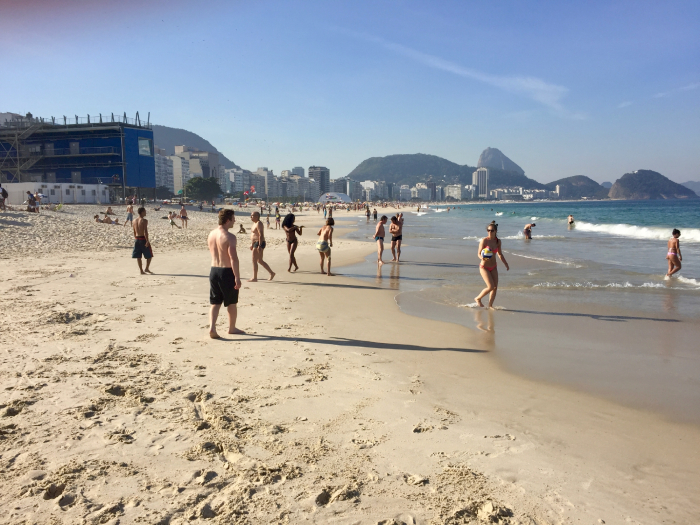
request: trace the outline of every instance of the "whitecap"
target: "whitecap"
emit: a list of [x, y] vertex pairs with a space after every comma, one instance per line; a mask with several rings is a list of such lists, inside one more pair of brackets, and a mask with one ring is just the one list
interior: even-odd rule
[[[655, 240], [668, 240], [671, 236], [672, 228], [648, 227], [625, 224], [599, 224], [583, 222], [576, 222], [576, 230], [598, 233], [629, 238]], [[683, 229], [681, 241], [695, 243], [700, 241], [700, 229]]]

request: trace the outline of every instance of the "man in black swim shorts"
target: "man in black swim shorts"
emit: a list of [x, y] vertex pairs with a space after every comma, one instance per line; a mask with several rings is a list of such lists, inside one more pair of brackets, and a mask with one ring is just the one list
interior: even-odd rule
[[240, 334], [245, 333], [236, 328], [238, 294], [241, 286], [239, 267], [239, 263], [236, 250], [237, 237], [229, 232], [235, 220], [234, 211], [230, 209], [221, 209], [218, 215], [219, 227], [210, 233], [208, 239], [208, 245], [212, 258], [210, 274], [210, 321], [209, 334], [211, 338], [216, 339], [220, 337], [216, 330], [216, 323], [222, 303], [227, 309], [229, 320], [229, 334]]
[[403, 214], [401, 213], [391, 217], [390, 233], [392, 234], [391, 241], [392, 262], [400, 262], [402, 238], [402, 230], [404, 222]]

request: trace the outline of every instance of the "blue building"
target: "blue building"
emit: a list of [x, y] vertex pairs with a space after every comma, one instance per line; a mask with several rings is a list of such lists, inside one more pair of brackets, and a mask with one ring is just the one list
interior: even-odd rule
[[36, 182], [90, 184], [107, 184], [117, 193], [152, 188], [156, 187], [153, 133], [150, 122], [141, 122], [137, 114], [135, 119], [115, 115], [69, 119], [39, 119], [29, 114], [25, 117], [20, 117], [0, 123], [0, 180], [6, 182]]

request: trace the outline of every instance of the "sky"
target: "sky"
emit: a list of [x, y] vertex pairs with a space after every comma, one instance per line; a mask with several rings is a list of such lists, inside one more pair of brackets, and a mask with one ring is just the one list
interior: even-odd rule
[[236, 163], [249, 170], [265, 166], [278, 173], [296, 166], [324, 165], [330, 169], [332, 178], [344, 177], [366, 158], [405, 153], [427, 153], [474, 167], [485, 147], [496, 147], [524, 169], [528, 176], [544, 183], [580, 173], [600, 182], [612, 181], [635, 169], [653, 169], [678, 182], [700, 179], [700, 4], [696, 1], [465, 1], [268, 1], [0, 0], [0, 47], [3, 51], [0, 79], [0, 110], [44, 116], [150, 113], [151, 122], [196, 132]]

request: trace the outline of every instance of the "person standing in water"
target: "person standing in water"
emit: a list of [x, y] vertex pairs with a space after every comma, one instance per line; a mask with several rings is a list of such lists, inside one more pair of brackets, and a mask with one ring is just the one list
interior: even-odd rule
[[383, 253], [384, 249], [384, 244], [385, 230], [384, 226], [388, 220], [387, 216], [383, 215], [377, 224], [374, 240], [377, 242], [377, 255], [378, 253], [377, 264], [380, 266], [384, 264], [382, 258]]
[[239, 264], [236, 248], [238, 238], [229, 231], [235, 221], [234, 211], [230, 209], [221, 209], [218, 214], [218, 227], [210, 232], [207, 243], [212, 257], [210, 273], [210, 319], [209, 334], [211, 338], [216, 339], [220, 338], [216, 330], [216, 323], [222, 303], [227, 309], [229, 322], [228, 334], [243, 334], [244, 332], [236, 328], [238, 295], [241, 287]]
[[574, 223], [574, 219], [573, 215], [569, 215], [567, 219], [568, 223], [569, 226], [573, 226]]
[[324, 263], [327, 258], [327, 276], [334, 276], [331, 272], [331, 249], [333, 245], [332, 237], [333, 233], [334, 219], [330, 218], [326, 220], [326, 225], [318, 231], [319, 239], [317, 240], [316, 247], [320, 254], [320, 259], [321, 273], [326, 273], [324, 270]]
[[668, 242], [668, 247], [666, 259], [668, 260], [668, 271], [666, 276], [669, 277], [681, 270], [682, 264], [681, 265], [682, 258], [679, 239], [681, 232], [677, 229], [672, 230], [672, 238]]
[[404, 222], [403, 213], [398, 213], [400, 214], [391, 217], [390, 234], [392, 235], [391, 242], [392, 262], [400, 262], [402, 238], [402, 230]]
[[298, 246], [297, 234], [302, 235], [303, 226], [296, 226], [294, 223], [295, 219], [295, 215], [289, 212], [285, 217], [282, 223], [282, 227], [285, 231], [289, 256], [289, 265], [288, 272], [292, 272], [291, 267], [294, 266], [294, 271], [298, 271], [298, 266], [295, 257], [295, 252]]
[[531, 240], [532, 238], [532, 232], [531, 230], [537, 225], [534, 223], [530, 223], [525, 226], [523, 231], [525, 238], [526, 239]]
[[269, 280], [273, 279], [275, 274], [263, 259], [264, 250], [266, 246], [266, 243], [264, 235], [264, 226], [260, 220], [260, 213], [256, 211], [251, 214], [251, 219], [253, 223], [251, 230], [251, 245], [253, 268], [253, 277], [247, 281], [250, 282], [257, 282], [258, 266], [259, 264], [269, 272], [270, 276]]
[[482, 298], [488, 294], [490, 294], [488, 307], [492, 309], [496, 296], [499, 277], [495, 255], [497, 254], [505, 266], [507, 271], [509, 271], [509, 266], [503, 255], [501, 241], [497, 236], [497, 229], [498, 225], [493, 220], [487, 227], [488, 236], [482, 239], [479, 244], [478, 256], [481, 262], [479, 267], [481, 275], [485, 282], [486, 286], [475, 299], [475, 301], [479, 307], [483, 307]]

